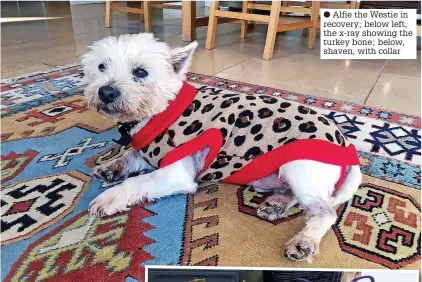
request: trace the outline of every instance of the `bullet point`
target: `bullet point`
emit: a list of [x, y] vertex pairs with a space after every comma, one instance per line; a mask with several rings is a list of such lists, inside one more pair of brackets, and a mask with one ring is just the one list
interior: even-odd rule
[[330, 15], [330, 14], [327, 10], [325, 13], [324, 11], [324, 15], [327, 19]]

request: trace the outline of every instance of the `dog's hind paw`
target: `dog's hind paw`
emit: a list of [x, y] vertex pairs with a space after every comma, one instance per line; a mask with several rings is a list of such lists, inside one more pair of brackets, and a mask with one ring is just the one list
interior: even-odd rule
[[283, 195], [279, 194], [275, 194], [271, 196], [270, 196], [262, 203], [258, 206], [256, 211], [258, 216], [263, 219], [265, 220], [274, 221], [281, 218], [285, 217], [285, 213], [287, 209], [288, 205], [291, 200], [292, 199], [288, 196]]
[[312, 263], [314, 256], [318, 255], [319, 249], [318, 244], [313, 238], [309, 237], [302, 233], [299, 233], [287, 242], [284, 254], [285, 257], [296, 261], [307, 261], [308, 263]]

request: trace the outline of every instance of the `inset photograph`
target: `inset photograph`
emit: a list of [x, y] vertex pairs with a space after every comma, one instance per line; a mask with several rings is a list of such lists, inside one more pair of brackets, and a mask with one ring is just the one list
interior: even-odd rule
[[146, 282], [396, 282], [400, 281], [413, 282], [418, 282], [418, 271], [400, 271], [378, 270], [311, 270], [289, 269], [252, 269], [254, 268], [245, 269], [237, 268], [235, 269], [215, 267], [198, 267], [194, 268], [186, 267], [174, 267], [166, 268], [154, 266], [147, 267]]

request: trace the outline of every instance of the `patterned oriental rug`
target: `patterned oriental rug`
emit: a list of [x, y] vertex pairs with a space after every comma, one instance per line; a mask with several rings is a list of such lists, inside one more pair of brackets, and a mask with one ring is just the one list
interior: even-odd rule
[[358, 149], [364, 174], [363, 184], [352, 200], [338, 208], [338, 220], [322, 241], [319, 255], [312, 264], [289, 261], [282, 256], [284, 243], [304, 227], [304, 217], [299, 209], [292, 209], [288, 217], [272, 224], [255, 217], [255, 207], [267, 197], [247, 187], [223, 184], [203, 186], [195, 195], [179, 195], [137, 205], [129, 211], [104, 218], [90, 218], [87, 213], [88, 203], [111, 184], [104, 184], [90, 177], [91, 167], [119, 157], [130, 149], [115, 144], [111, 139], [119, 137], [114, 123], [104, 119], [93, 109], [87, 108], [83, 100], [83, 73], [78, 65], [1, 82], [1, 143], [1, 276], [3, 281], [143, 281], [144, 265], [200, 265], [292, 267], [420, 269], [421, 238], [420, 193], [421, 172], [420, 163], [421, 153], [420, 118], [350, 103], [315, 97], [197, 74], [188, 74], [188, 81], [200, 91], [219, 93], [239, 92], [273, 95], [296, 101], [313, 108], [317, 108], [338, 125]]

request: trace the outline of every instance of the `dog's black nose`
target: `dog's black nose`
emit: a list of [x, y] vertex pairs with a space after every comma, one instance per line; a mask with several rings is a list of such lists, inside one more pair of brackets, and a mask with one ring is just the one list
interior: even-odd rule
[[109, 86], [103, 86], [99, 88], [98, 93], [100, 100], [106, 104], [114, 102], [121, 94], [119, 90], [113, 87]]

